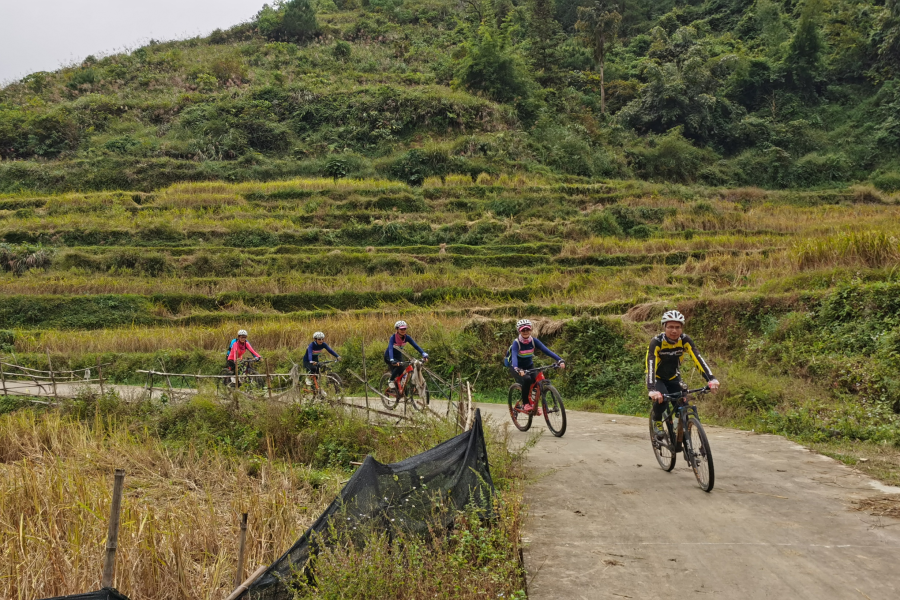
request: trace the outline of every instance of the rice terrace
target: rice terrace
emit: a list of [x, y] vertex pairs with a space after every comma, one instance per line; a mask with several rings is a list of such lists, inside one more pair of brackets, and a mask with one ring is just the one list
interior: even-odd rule
[[250, 600], [401, 598], [656, 598], [672, 594], [733, 598], [897, 598], [900, 587], [900, 163], [900, 3], [896, 0], [555, 0], [288, 0], [251, 8], [247, 22], [187, 40], [157, 41], [2, 83], [0, 106], [0, 597], [13, 599]]

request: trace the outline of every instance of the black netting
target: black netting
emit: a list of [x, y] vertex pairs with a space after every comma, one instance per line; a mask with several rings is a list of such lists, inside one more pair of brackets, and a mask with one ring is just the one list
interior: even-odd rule
[[113, 588], [103, 588], [103, 589], [92, 592], [56, 597], [44, 599], [45, 600], [129, 600], [125, 595]]
[[424, 535], [437, 523], [448, 528], [454, 517], [454, 509], [461, 509], [473, 502], [488, 509], [494, 489], [490, 474], [480, 412], [476, 411], [473, 428], [425, 452], [398, 463], [385, 465], [368, 456], [343, 489], [340, 495], [286, 553], [277, 560], [239, 596], [239, 600], [292, 600], [294, 596], [288, 588], [290, 581], [305, 572], [308, 560], [315, 551], [315, 545], [325, 543], [336, 536], [353, 535], [354, 530], [369, 530], [373, 527], [388, 532], [396, 529]]

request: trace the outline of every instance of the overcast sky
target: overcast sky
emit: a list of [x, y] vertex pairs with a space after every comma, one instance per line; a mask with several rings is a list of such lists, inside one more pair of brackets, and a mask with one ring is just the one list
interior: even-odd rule
[[83, 59], [87, 56], [107, 54], [144, 45], [150, 39], [165, 40], [180, 39], [207, 34], [217, 28], [225, 28], [249, 20], [267, 0], [0, 0], [0, 85], [17, 80], [30, 73], [38, 71], [50, 71]]

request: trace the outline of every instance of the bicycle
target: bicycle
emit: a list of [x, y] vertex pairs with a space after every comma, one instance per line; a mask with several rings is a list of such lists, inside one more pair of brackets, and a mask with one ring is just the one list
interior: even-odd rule
[[397, 364], [406, 367], [399, 382], [395, 382], [396, 388], [392, 390], [389, 386], [392, 379], [390, 372], [383, 373], [380, 381], [381, 397], [384, 406], [389, 410], [394, 410], [402, 398], [419, 411], [424, 411], [430, 403], [430, 395], [421, 372], [424, 361], [416, 359], [408, 361], [402, 361]]
[[[320, 361], [311, 364], [317, 365], [319, 369], [319, 373], [306, 373], [305, 378], [304, 385], [301, 389], [301, 393], [304, 398], [323, 400], [331, 402], [340, 402], [344, 397], [343, 385], [341, 378], [337, 375], [329, 372], [331, 367], [327, 366], [338, 361], [332, 360], [330, 361]], [[320, 382], [320, 378], [325, 380]]]
[[558, 364], [526, 370], [525, 373], [537, 373], [536, 382], [530, 387], [531, 410], [526, 411], [521, 401], [521, 384], [515, 383], [510, 386], [508, 394], [508, 404], [511, 417], [516, 428], [523, 432], [528, 430], [532, 424], [533, 417], [543, 414], [548, 428], [555, 437], [562, 437], [566, 430], [566, 417], [565, 408], [560, 393], [542, 373], [547, 370], [559, 368]]
[[[667, 443], [657, 439], [652, 410], [650, 416], [650, 437], [655, 456], [661, 468], [668, 472], [672, 471], [676, 463], [678, 451], [683, 451], [684, 457], [691, 467], [700, 486], [707, 493], [713, 489], [715, 478], [713, 458], [707, 437], [699, 419], [697, 407], [688, 403], [688, 399], [691, 395], [708, 393], [711, 388], [707, 387], [692, 390], [687, 389], [680, 393], [664, 395], [667, 406], [661, 420], [666, 424], [669, 439]], [[675, 410], [678, 414], [678, 426], [676, 431], [672, 421], [673, 413], [669, 401], [677, 403]]]
[[220, 374], [222, 377], [217, 380], [217, 384], [220, 392], [227, 392], [242, 387], [246, 390], [251, 391], [254, 389], [264, 387], [261, 377], [252, 364], [261, 360], [257, 357], [247, 359], [242, 359], [236, 362], [236, 368], [237, 374], [227, 367], [223, 368]]

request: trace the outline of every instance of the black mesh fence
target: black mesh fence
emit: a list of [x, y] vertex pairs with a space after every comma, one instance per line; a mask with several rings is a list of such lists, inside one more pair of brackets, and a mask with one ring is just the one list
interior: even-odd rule
[[340, 495], [286, 553], [277, 560], [239, 596], [239, 600], [293, 600], [294, 596], [289, 587], [292, 580], [309, 575], [308, 562], [318, 546], [325, 545], [335, 538], [355, 538], [354, 532], [377, 530], [389, 532], [399, 530], [410, 533], [426, 535], [436, 526], [448, 528], [454, 519], [454, 509], [462, 509], [473, 502], [488, 509], [494, 489], [490, 474], [480, 412], [476, 411], [473, 428], [425, 452], [398, 463], [383, 465], [369, 456], [344, 487]]
[[49, 598], [43, 600], [129, 600], [125, 595], [112, 588], [103, 588], [103, 589], [92, 592]]

